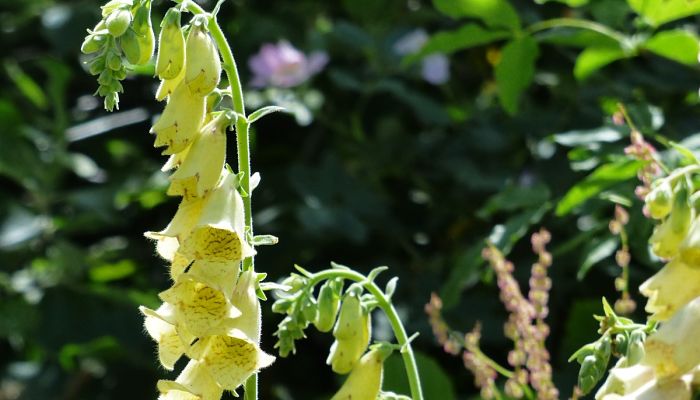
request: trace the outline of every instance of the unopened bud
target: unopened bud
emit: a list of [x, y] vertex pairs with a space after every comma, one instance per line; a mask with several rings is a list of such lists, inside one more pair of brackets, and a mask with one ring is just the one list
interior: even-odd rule
[[318, 313], [314, 324], [320, 332], [328, 332], [332, 329], [336, 319], [340, 305], [340, 294], [333, 286], [333, 281], [326, 281], [320, 290], [318, 301]]
[[114, 37], [119, 37], [125, 33], [129, 27], [132, 20], [132, 16], [131, 11], [127, 8], [121, 8], [112, 12], [105, 20], [106, 26], [110, 34]]
[[161, 31], [159, 35], [158, 50], [156, 61], [156, 74], [162, 79], [173, 79], [177, 77], [183, 69], [185, 64], [185, 41], [181, 26], [181, 16], [180, 11], [175, 8], [171, 8], [167, 12], [161, 24]]
[[192, 94], [202, 96], [206, 96], [216, 88], [219, 82], [221, 73], [221, 64], [218, 51], [212, 39], [206, 30], [205, 24], [193, 24], [187, 38], [186, 47], [187, 60], [186, 67], [185, 82]]

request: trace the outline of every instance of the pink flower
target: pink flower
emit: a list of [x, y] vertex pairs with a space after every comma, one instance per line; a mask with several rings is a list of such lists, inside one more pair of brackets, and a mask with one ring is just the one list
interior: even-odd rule
[[269, 43], [262, 46], [259, 52], [250, 58], [248, 64], [254, 75], [251, 84], [256, 87], [281, 87], [286, 88], [298, 86], [323, 69], [329, 60], [326, 52], [313, 52], [307, 56], [283, 39], [276, 44]]

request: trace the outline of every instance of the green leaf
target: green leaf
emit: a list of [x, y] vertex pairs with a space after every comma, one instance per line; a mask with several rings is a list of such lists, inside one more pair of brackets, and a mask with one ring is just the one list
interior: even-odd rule
[[255, 111], [248, 116], [248, 122], [251, 124], [263, 117], [269, 114], [276, 112], [284, 112], [287, 110], [283, 107], [277, 106], [265, 106]]
[[508, 255], [512, 249], [513, 245], [526, 235], [531, 226], [538, 223], [550, 208], [550, 203], [546, 202], [539, 207], [525, 211], [508, 219], [505, 224], [496, 225], [489, 236], [488, 240], [502, 252], [504, 256]]
[[136, 270], [135, 263], [131, 260], [122, 260], [115, 263], [109, 263], [101, 264], [91, 268], [89, 271], [90, 280], [97, 282], [108, 282], [125, 278], [131, 276]]
[[680, 29], [659, 32], [650, 38], [642, 47], [656, 54], [683, 64], [694, 66], [698, 64], [698, 54], [700, 50], [700, 46], [697, 36], [691, 32]]
[[694, 15], [700, 13], [700, 1], [688, 0], [628, 0], [628, 3], [633, 10], [639, 14], [651, 25], [655, 27], [668, 22]]
[[[457, 400], [456, 392], [449, 376], [441, 366], [434, 359], [420, 352], [415, 352], [416, 363], [420, 372], [421, 385], [426, 399]], [[391, 391], [404, 394], [409, 394], [410, 390], [406, 376], [406, 371], [401, 356], [395, 353], [385, 361], [384, 378], [382, 388], [383, 391]]]
[[495, 69], [495, 75], [498, 86], [498, 92], [500, 101], [505, 110], [512, 115], [517, 113], [519, 100], [522, 93], [530, 84], [534, 76], [535, 68], [535, 62], [539, 54], [539, 49], [536, 40], [529, 36], [525, 36], [510, 42], [503, 48], [502, 57]]
[[535, 0], [536, 3], [541, 4], [549, 3], [554, 2], [564, 3], [570, 7], [580, 7], [589, 3], [589, 0]]
[[461, 50], [486, 44], [498, 40], [510, 37], [511, 33], [506, 31], [492, 30], [487, 30], [476, 24], [467, 24], [454, 31], [444, 31], [434, 34], [423, 46], [419, 52], [410, 55], [405, 58], [403, 64], [411, 64], [432, 53], [438, 53], [449, 54]]
[[501, 191], [489, 198], [484, 206], [476, 212], [480, 218], [486, 218], [500, 211], [512, 211], [525, 208], [530, 208], [535, 207], [549, 200], [550, 194], [549, 188], [544, 183], [531, 186], [524, 186], [509, 185]]
[[586, 48], [580, 53], [576, 60], [574, 70], [574, 75], [577, 79], [582, 80], [586, 78], [599, 69], [615, 61], [629, 57], [622, 48], [618, 46], [596, 46]]
[[582, 280], [593, 266], [604, 259], [610, 257], [617, 249], [619, 245], [619, 239], [615, 236], [608, 236], [603, 238], [597, 238], [591, 241], [589, 245], [586, 246], [584, 253], [586, 255], [577, 273], [577, 280]]
[[40, 86], [14, 62], [5, 62], [5, 68], [8, 76], [15, 84], [21, 93], [32, 103], [38, 108], [43, 110], [48, 107], [48, 103], [46, 95]]
[[516, 11], [507, 0], [433, 0], [433, 4], [437, 10], [448, 16], [456, 19], [465, 17], [481, 19], [488, 27], [496, 27], [507, 28], [513, 30], [518, 30], [521, 25], [519, 17]]
[[641, 165], [641, 161], [631, 160], [624, 157], [613, 162], [600, 166], [593, 172], [570, 189], [559, 202], [556, 209], [556, 215], [561, 216], [569, 214], [573, 209], [604, 190], [618, 183], [635, 177], [637, 172]]

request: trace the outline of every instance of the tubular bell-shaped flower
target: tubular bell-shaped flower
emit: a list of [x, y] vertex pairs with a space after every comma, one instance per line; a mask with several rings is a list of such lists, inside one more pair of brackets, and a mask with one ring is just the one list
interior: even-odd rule
[[191, 360], [180, 374], [175, 381], [165, 380], [160, 380], [157, 385], [161, 395], [158, 400], [219, 400], [223, 393], [223, 389], [217, 385], [215, 380], [211, 376], [201, 362], [195, 360]]
[[670, 318], [680, 309], [692, 300], [700, 295], [700, 268], [687, 265], [677, 257], [659, 271], [640, 286], [640, 292], [645, 296], [649, 298], [645, 309], [648, 313], [652, 314], [651, 318], [660, 321], [664, 321]]
[[353, 368], [350, 374], [340, 389], [330, 400], [373, 400], [378, 397], [381, 387], [383, 376], [383, 368], [384, 360], [390, 356], [393, 351], [387, 347], [379, 347], [371, 350], [365, 354]]
[[216, 46], [209, 34], [205, 24], [200, 21], [194, 21], [190, 29], [186, 42], [187, 63], [185, 69], [185, 82], [191, 93], [195, 95], [206, 96], [215, 89], [219, 82], [221, 73], [221, 63]]
[[170, 176], [171, 184], [167, 193], [171, 195], [179, 195], [185, 197], [203, 197], [206, 193], [214, 188], [219, 180], [226, 156], [226, 135], [225, 131], [229, 123], [229, 119], [222, 113], [202, 128], [201, 132], [187, 150], [187, 154], [176, 171]]
[[163, 113], [153, 126], [150, 131], [156, 135], [154, 146], [159, 147], [167, 146], [163, 153], [167, 155], [178, 153], [186, 148], [194, 141], [199, 132], [205, 116], [206, 97], [194, 95], [188, 90], [187, 86], [182, 83], [176, 87], [170, 96]]
[[350, 291], [343, 300], [333, 334], [336, 339], [332, 345], [326, 363], [331, 365], [333, 371], [339, 374], [345, 374], [349, 373], [365, 351], [369, 343], [371, 336], [371, 314], [362, 306], [360, 298], [354, 293]]

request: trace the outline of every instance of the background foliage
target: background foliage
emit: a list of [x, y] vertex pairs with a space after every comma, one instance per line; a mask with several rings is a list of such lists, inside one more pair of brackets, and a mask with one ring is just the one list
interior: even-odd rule
[[[428, 399], [466, 399], [476, 396], [471, 377], [458, 359], [445, 355], [435, 343], [422, 308], [434, 290], [443, 297], [449, 324], [463, 331], [482, 320], [485, 350], [502, 362], [510, 345], [502, 334], [503, 311], [492, 276], [479, 254], [488, 237], [517, 264], [516, 274], [526, 277], [534, 260], [524, 236], [540, 225], [552, 230], [554, 256], [549, 348], [552, 353], [555, 381], [565, 397], [574, 383], [577, 367], [565, 361], [578, 346], [596, 337], [592, 312], [600, 313], [600, 296], [616, 297], [613, 280], [619, 273], [612, 256], [618, 244], [607, 228], [615, 201], [631, 208], [632, 288], [659, 266], [648, 254], [646, 242], [651, 228], [633, 194], [637, 165], [623, 157], [629, 130], [610, 121], [618, 102], [624, 103], [641, 132], [652, 138], [677, 140], [694, 150], [700, 145], [696, 21], [696, 7], [684, 0], [661, 1], [575, 0], [538, 4], [527, 1], [408, 0], [288, 1], [258, 2], [239, 0], [226, 3], [220, 15], [247, 82], [252, 75], [245, 62], [264, 43], [285, 39], [305, 51], [323, 50], [330, 59], [325, 69], [305, 85], [291, 89], [298, 108], [311, 110], [314, 122], [301, 127], [294, 118], [280, 114], [255, 124], [253, 163], [264, 179], [254, 201], [256, 232], [280, 236], [279, 246], [260, 249], [257, 266], [275, 280], [290, 272], [294, 262], [314, 271], [334, 260], [365, 271], [386, 264], [401, 279], [395, 298], [410, 331], [421, 332], [417, 341]], [[157, 293], [168, 286], [166, 268], [141, 232], [165, 226], [177, 203], [165, 196], [166, 178], [158, 169], [164, 160], [151, 146], [148, 125], [160, 107], [153, 98], [155, 83], [146, 70], [127, 79], [119, 113], [107, 114], [92, 94], [97, 84], [82, 68], [79, 48], [86, 29], [98, 21], [99, 1], [2, 0], [0, 10], [1, 63], [0, 87], [0, 399], [151, 399], [156, 396], [154, 382], [161, 376], [152, 345], [143, 331], [137, 305], [157, 305]], [[279, 360], [262, 374], [262, 399], [326, 399], [336, 387], [336, 379], [324, 362], [331, 338], [314, 334], [301, 344], [297, 356]], [[445, 84], [434, 85], [421, 79], [420, 58], [432, 52], [449, 54], [451, 77]], [[394, 49], [398, 40], [419, 27], [432, 35], [419, 53], [402, 58]], [[565, 17], [587, 19], [608, 32], [550, 27], [542, 21]], [[389, 361], [385, 388], [400, 390], [405, 384], [399, 359]], [[263, 348], [271, 349], [277, 317], [265, 309]], [[386, 334], [389, 326], [378, 320], [375, 329]], [[154, 8], [163, 12], [167, 3], [161, 0]]]

